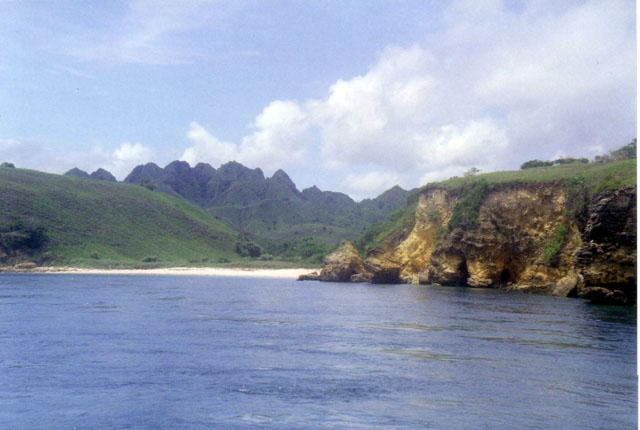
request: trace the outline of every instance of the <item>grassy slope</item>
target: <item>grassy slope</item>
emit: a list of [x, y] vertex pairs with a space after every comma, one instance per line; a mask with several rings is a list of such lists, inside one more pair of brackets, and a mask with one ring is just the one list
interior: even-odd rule
[[393, 214], [387, 221], [375, 223], [361, 236], [356, 243], [360, 252], [364, 254], [369, 250], [379, 245], [384, 241], [407, 230], [407, 227], [412, 225], [411, 219], [414, 215], [418, 195], [421, 191], [431, 187], [438, 186], [455, 189], [470, 184], [485, 181], [490, 184], [541, 183], [547, 182], [562, 181], [579, 176], [583, 178], [587, 188], [591, 194], [607, 189], [613, 189], [625, 185], [637, 185], [637, 159], [606, 163], [591, 163], [587, 164], [579, 163], [548, 167], [543, 167], [514, 171], [501, 171], [461, 178], [454, 178], [440, 182], [428, 184], [412, 192], [408, 198], [414, 204], [405, 211], [399, 211]]
[[[164, 263], [179, 263], [206, 258], [216, 262], [218, 258], [239, 259], [234, 250], [237, 233], [220, 223], [200, 208], [182, 200], [135, 185], [113, 183], [56, 175], [21, 169], [0, 168], [0, 226], [19, 219], [30, 220], [45, 226], [51, 239], [45, 251], [55, 257], [54, 263], [104, 266], [120, 262], [137, 262], [146, 257], [157, 257]], [[98, 253], [99, 259], [91, 258], [92, 253]]]
[[533, 183], [557, 181], [562, 181], [579, 175], [585, 178], [586, 185], [591, 192], [595, 192], [605, 189], [612, 189], [624, 185], [635, 185], [637, 180], [637, 159], [606, 163], [592, 163], [586, 164], [578, 163], [549, 167], [541, 167], [522, 170], [496, 172], [461, 178], [455, 178], [440, 182], [426, 185], [422, 189], [434, 185], [456, 188], [468, 183], [485, 180], [489, 183]]

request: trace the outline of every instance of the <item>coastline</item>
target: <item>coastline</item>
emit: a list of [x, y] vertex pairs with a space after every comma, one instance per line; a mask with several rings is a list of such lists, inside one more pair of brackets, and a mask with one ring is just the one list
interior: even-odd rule
[[269, 269], [237, 268], [206, 268], [178, 267], [143, 269], [97, 269], [65, 267], [39, 267], [28, 270], [5, 271], [0, 273], [33, 273], [56, 274], [103, 275], [157, 275], [208, 276], [231, 277], [275, 278], [297, 279], [299, 275], [309, 273], [315, 269], [305, 268]]

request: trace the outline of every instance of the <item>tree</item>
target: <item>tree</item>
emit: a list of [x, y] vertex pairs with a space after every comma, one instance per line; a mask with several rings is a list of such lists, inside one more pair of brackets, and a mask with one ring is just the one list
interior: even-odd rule
[[156, 184], [149, 180], [149, 179], [144, 178], [140, 181], [139, 185], [144, 187], [152, 191], [154, 191], [156, 188]]
[[610, 156], [613, 161], [617, 161], [637, 158], [637, 148], [636, 150], [637, 143], [637, 139], [634, 138], [631, 142], [624, 146], [616, 150], [610, 151]]
[[532, 160], [530, 160], [522, 164], [520, 168], [522, 170], [530, 168], [541, 167], [548, 167], [553, 165], [553, 163], [549, 161], [544, 161], [536, 159]]
[[467, 177], [472, 176], [480, 172], [481, 170], [475, 167], [472, 167], [464, 173], [464, 176]]
[[588, 159], [586, 158], [580, 158], [578, 159], [570, 157], [565, 157], [567, 158], [562, 158], [554, 160], [551, 163], [554, 165], [561, 165], [575, 163], [588, 163]]

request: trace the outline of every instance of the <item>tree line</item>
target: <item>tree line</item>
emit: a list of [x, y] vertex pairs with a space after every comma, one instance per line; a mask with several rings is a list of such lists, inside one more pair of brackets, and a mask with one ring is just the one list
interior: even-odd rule
[[[638, 158], [636, 149], [637, 145], [637, 139], [633, 139], [631, 142], [615, 150], [610, 151], [608, 154], [600, 155], [596, 155], [594, 159], [594, 163], [604, 163]], [[567, 157], [549, 161], [545, 161], [536, 159], [527, 161], [520, 166], [522, 170], [530, 168], [541, 167], [549, 167], [559, 165], [574, 163], [589, 163], [588, 158], [577, 158]]]

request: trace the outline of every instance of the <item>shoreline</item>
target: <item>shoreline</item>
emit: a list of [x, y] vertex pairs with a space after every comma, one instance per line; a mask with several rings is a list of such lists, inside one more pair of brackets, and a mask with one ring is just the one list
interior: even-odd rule
[[27, 270], [4, 271], [0, 273], [13, 274], [11, 273], [66, 274], [93, 275], [141, 275], [206, 276], [233, 277], [274, 278], [297, 279], [299, 275], [308, 273], [319, 269], [301, 268], [273, 269], [235, 268], [216, 268], [212, 267], [208, 268], [175, 267], [163, 268], [137, 269], [97, 269], [65, 267], [39, 267]]

